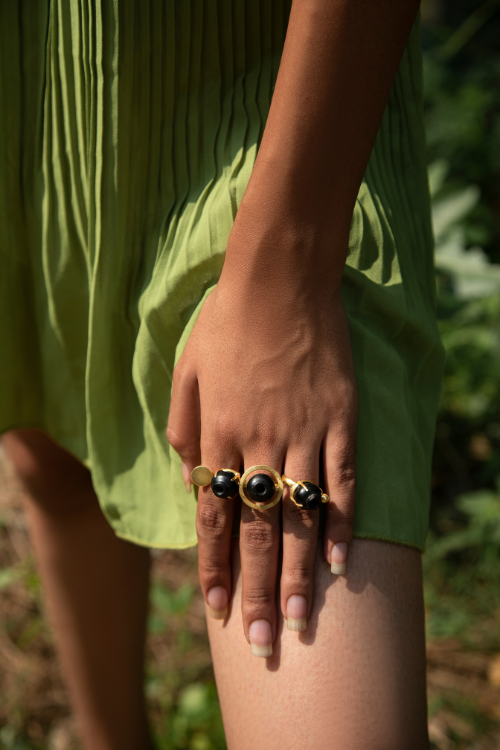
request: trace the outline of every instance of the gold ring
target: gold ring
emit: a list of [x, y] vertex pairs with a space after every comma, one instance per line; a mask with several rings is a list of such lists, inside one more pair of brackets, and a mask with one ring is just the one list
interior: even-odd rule
[[[259, 510], [265, 510], [274, 507], [281, 499], [283, 492], [283, 482], [279, 473], [274, 469], [265, 465], [256, 465], [246, 470], [240, 480], [239, 488], [240, 496], [247, 506]], [[263, 504], [256, 503], [248, 498], [245, 491], [248, 483], [247, 478], [252, 472], [264, 470], [270, 473], [274, 479], [275, 493], [271, 500], [267, 503]]]
[[234, 499], [238, 493], [240, 477], [240, 473], [233, 470], [224, 468], [219, 470], [215, 476], [208, 467], [203, 466], [199, 466], [192, 470], [191, 477], [192, 481], [198, 486], [207, 486], [210, 484], [212, 492], [215, 496], [221, 499]]
[[[306, 503], [307, 499], [307, 494], [321, 495], [321, 503], [329, 503], [329, 496], [317, 485], [309, 480], [303, 480], [296, 482], [283, 474], [282, 477], [283, 482], [291, 488], [290, 496], [293, 502], [302, 509], [313, 510], [317, 509], [319, 505], [314, 507], [308, 508]], [[297, 493], [303, 496], [296, 499], [296, 498]]]
[[197, 466], [192, 470], [191, 474], [191, 478], [193, 483], [198, 486], [206, 486], [210, 484], [213, 477], [214, 476], [212, 472], [208, 467], [204, 466]]

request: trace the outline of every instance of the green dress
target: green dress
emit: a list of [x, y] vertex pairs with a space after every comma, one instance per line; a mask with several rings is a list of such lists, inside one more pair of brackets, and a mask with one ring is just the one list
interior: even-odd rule
[[[185, 492], [179, 458], [165, 440], [173, 368], [198, 314], [205, 294], [216, 284], [223, 263], [226, 242], [253, 166], [266, 120], [285, 36], [289, 4], [278, 0], [21, 0], [0, 3], [0, 431], [26, 426], [40, 427], [89, 467], [102, 510], [119, 536], [152, 547], [182, 548], [195, 544], [196, 497]], [[343, 293], [349, 319], [360, 400], [357, 450], [358, 478], [355, 537], [389, 540], [422, 548], [427, 534], [431, 452], [443, 356], [434, 315], [433, 244], [429, 208], [422, 115], [422, 83], [419, 29], [416, 23], [399, 70], [354, 211]]]

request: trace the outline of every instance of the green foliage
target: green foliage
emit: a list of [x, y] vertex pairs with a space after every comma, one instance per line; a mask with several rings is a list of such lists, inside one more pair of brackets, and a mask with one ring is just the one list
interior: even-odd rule
[[470, 0], [446, 0], [438, 4], [435, 0], [427, 0], [423, 5], [423, 31], [426, 131], [430, 162], [443, 158], [449, 165], [449, 188], [465, 187], [472, 184], [480, 187], [481, 197], [463, 224], [467, 246], [481, 245], [492, 260], [500, 262], [500, 218], [498, 208], [500, 197], [500, 90], [498, 83], [500, 72], [500, 48], [497, 41], [500, 33], [500, 3], [496, 0], [474, 2]]
[[[500, 491], [479, 490], [459, 497], [455, 506], [461, 516], [454, 521], [454, 528], [441, 536], [431, 535], [424, 561], [424, 569], [426, 581], [426, 602], [429, 610], [427, 628], [429, 637], [460, 637], [465, 643], [477, 640], [476, 626], [479, 619], [496, 617], [500, 587]], [[496, 651], [500, 646], [500, 635], [496, 627], [491, 633], [482, 633], [482, 647]]]
[[14, 728], [10, 726], [5, 726], [0, 729], [0, 750], [38, 750], [35, 746], [27, 740], [19, 737]]
[[148, 631], [159, 635], [164, 632], [168, 628], [168, 624], [172, 616], [181, 616], [186, 613], [192, 600], [194, 591], [192, 587], [188, 585], [183, 585], [174, 591], [168, 589], [162, 584], [157, 582], [152, 585], [150, 595], [150, 600], [152, 613], [149, 618], [148, 625]]
[[226, 746], [222, 721], [215, 684], [198, 682], [186, 686], [180, 694], [175, 709], [166, 722], [164, 730], [157, 741], [159, 750], [180, 750], [185, 748], [189, 750], [224, 750]]
[[11, 566], [0, 570], [0, 590], [9, 586], [18, 579], [19, 573], [17, 567]]
[[151, 586], [151, 613], [148, 625], [150, 636], [164, 643], [167, 638], [170, 647], [168, 657], [168, 669], [164, 668], [165, 661], [150, 665], [146, 683], [146, 692], [149, 703], [156, 707], [155, 714], [160, 717], [155, 723], [156, 743], [158, 750], [224, 750], [226, 746], [216, 687], [211, 672], [201, 670], [196, 655], [201, 646], [202, 651], [207, 648], [205, 643], [201, 644], [189, 627], [189, 615], [196, 596], [193, 586], [185, 583], [174, 590], [157, 579]]
[[[492, 263], [481, 247], [467, 248], [466, 220], [481, 199], [477, 186], [454, 186], [448, 180], [451, 166], [442, 159], [430, 165], [429, 180], [433, 204], [433, 221], [435, 234], [439, 324], [447, 356], [440, 405], [434, 465], [435, 489], [431, 516], [432, 528], [424, 561], [427, 631], [430, 638], [459, 638], [465, 646], [480, 645], [483, 649], [497, 651], [500, 647], [499, 627], [482, 628], [479, 623], [496, 622], [500, 589], [500, 492], [495, 480], [500, 472], [500, 267]], [[476, 710], [471, 703], [471, 716]]]
[[433, 201], [433, 223], [436, 241], [436, 260], [438, 291], [438, 314], [443, 342], [447, 353], [447, 360], [441, 402], [441, 420], [456, 417], [471, 420], [471, 425], [480, 424], [486, 418], [493, 420], [500, 411], [500, 390], [498, 385], [500, 366], [500, 267], [491, 263], [480, 247], [467, 249], [463, 227], [464, 220], [477, 203], [479, 196], [477, 189], [471, 186], [450, 192], [445, 183], [448, 166], [442, 159], [429, 167], [429, 179]]

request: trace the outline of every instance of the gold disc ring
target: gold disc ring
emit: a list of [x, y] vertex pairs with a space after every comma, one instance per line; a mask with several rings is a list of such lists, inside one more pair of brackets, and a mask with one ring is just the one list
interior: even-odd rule
[[[256, 465], [246, 470], [242, 476], [240, 481], [239, 488], [240, 495], [244, 503], [250, 507], [259, 510], [265, 510], [274, 507], [281, 499], [283, 492], [283, 482], [279, 473], [271, 467], [264, 465]], [[257, 471], [261, 471], [263, 470], [269, 472], [275, 480], [275, 494], [269, 502], [261, 504], [254, 502], [248, 498], [245, 491], [248, 483], [247, 478], [248, 480], [249, 475]]]

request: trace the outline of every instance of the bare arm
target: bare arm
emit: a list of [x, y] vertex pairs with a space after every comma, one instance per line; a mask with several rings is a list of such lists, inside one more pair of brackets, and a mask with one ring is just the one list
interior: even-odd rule
[[[353, 209], [383, 113], [419, 4], [413, 0], [294, 0], [284, 50], [267, 124], [254, 170], [239, 211], [229, 243], [225, 271], [246, 272], [255, 280], [269, 272], [308, 274], [307, 263], [325, 271], [338, 281], [343, 270]], [[281, 225], [287, 229], [285, 236], [279, 235], [275, 229]]]

